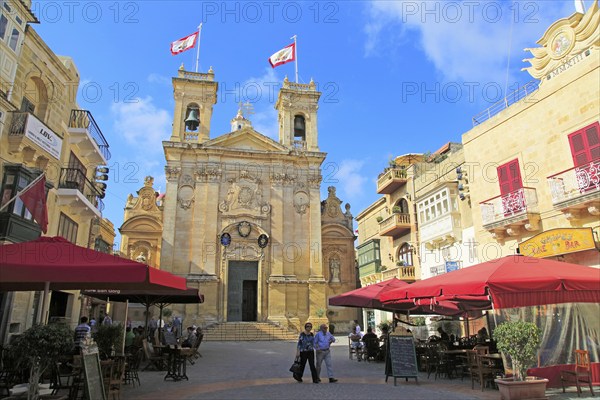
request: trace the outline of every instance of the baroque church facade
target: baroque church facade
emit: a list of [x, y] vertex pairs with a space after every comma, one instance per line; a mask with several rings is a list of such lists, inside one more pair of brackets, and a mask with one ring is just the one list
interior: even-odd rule
[[207, 325], [217, 322], [250, 321], [271, 322], [300, 331], [305, 321], [343, 323], [356, 318], [356, 310], [328, 307], [328, 298], [356, 288], [356, 274], [352, 217], [349, 203], [342, 210], [342, 202], [336, 195], [335, 187], [328, 187], [328, 197], [321, 202], [321, 166], [327, 155], [318, 146], [317, 110], [320, 95], [314, 83], [300, 84], [284, 80], [275, 105], [278, 114], [279, 140], [274, 140], [254, 130], [251, 123], [240, 110], [232, 120], [230, 133], [211, 138], [211, 117], [218, 87], [212, 69], [207, 73], [188, 72], [181, 67], [173, 80], [175, 107], [172, 135], [163, 145], [166, 162], [166, 193], [159, 195], [153, 187], [153, 179], [149, 176], [136, 196], [130, 195], [125, 208], [124, 222], [120, 230], [122, 237], [122, 254], [187, 278], [189, 287], [199, 288], [206, 301], [199, 305], [173, 305], [174, 312], [183, 316], [187, 324]]

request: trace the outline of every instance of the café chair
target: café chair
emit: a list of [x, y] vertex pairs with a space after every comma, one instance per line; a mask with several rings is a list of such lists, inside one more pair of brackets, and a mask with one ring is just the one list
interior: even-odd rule
[[589, 356], [589, 352], [585, 350], [575, 350], [575, 356], [576, 362], [574, 370], [561, 370], [560, 376], [563, 392], [565, 394], [565, 382], [574, 380], [577, 388], [578, 397], [580, 397], [582, 392], [580, 383], [588, 384], [590, 389], [591, 395], [595, 397], [593, 390]]
[[157, 355], [152, 351], [150, 349], [149, 342], [145, 339], [143, 339], [143, 349], [145, 357], [148, 362], [143, 370], [146, 371], [151, 365], [158, 370], [164, 370], [165, 366], [165, 357]]
[[141, 385], [138, 372], [141, 361], [144, 355], [144, 351], [141, 347], [133, 353], [128, 355], [126, 362], [124, 381], [125, 384], [132, 383], [133, 387], [135, 387], [137, 381], [138, 386], [142, 386]]
[[467, 361], [469, 368], [469, 374], [471, 379], [472, 385], [472, 389], [474, 389], [474, 382], [477, 381], [480, 383], [481, 389], [483, 391], [485, 387], [486, 382], [493, 382], [494, 374], [492, 368], [482, 363], [480, 358], [475, 350], [467, 350]]

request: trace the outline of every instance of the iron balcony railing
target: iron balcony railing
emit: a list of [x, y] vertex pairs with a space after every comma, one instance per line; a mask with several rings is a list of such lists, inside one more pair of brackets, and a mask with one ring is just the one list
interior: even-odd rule
[[600, 192], [600, 158], [581, 166], [575, 167], [548, 177], [547, 179], [551, 190], [552, 199], [554, 205], [560, 203], [582, 197], [589, 194]]
[[62, 168], [58, 187], [66, 189], [76, 189], [85, 196], [87, 200], [101, 212], [104, 210], [104, 204], [101, 199], [102, 193], [96, 186], [95, 184], [88, 179], [83, 171], [77, 168]]
[[502, 195], [493, 198], [480, 203], [483, 225], [488, 225], [500, 222], [522, 214], [525, 215], [530, 213], [534, 214], [538, 212], [537, 208], [538, 204], [536, 192], [534, 188], [523, 187], [515, 191]]
[[69, 122], [69, 128], [82, 129], [86, 129], [97, 144], [103, 156], [107, 160], [111, 159], [111, 154], [109, 150], [109, 146], [101, 131], [90, 112], [86, 110], [71, 110], [71, 114]]
[[520, 101], [528, 96], [539, 88], [540, 81], [535, 80], [528, 83], [524, 86], [514, 91], [487, 109], [472, 118], [473, 126], [480, 124], [494, 116], [510, 106]]

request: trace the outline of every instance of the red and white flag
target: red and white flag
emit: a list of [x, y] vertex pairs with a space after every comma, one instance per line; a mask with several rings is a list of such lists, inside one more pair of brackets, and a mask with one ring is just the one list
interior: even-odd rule
[[195, 47], [198, 38], [199, 32], [195, 32], [195, 33], [178, 40], [171, 43], [171, 54], [176, 55], [187, 50]]
[[45, 176], [43, 176], [23, 192], [19, 194], [19, 197], [27, 209], [32, 215], [34, 219], [39, 225], [44, 233], [47, 233], [48, 217], [46, 202], [46, 192], [45, 188], [46, 182]]
[[272, 67], [273, 68], [295, 60], [296, 53], [295, 48], [295, 43], [287, 46], [274, 54], [269, 58], [269, 62]]

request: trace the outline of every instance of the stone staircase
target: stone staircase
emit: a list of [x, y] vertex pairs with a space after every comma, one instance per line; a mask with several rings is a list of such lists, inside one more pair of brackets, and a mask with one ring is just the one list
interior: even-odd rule
[[218, 323], [210, 326], [204, 329], [204, 341], [297, 341], [299, 334], [271, 322], [228, 322], [224, 323]]

